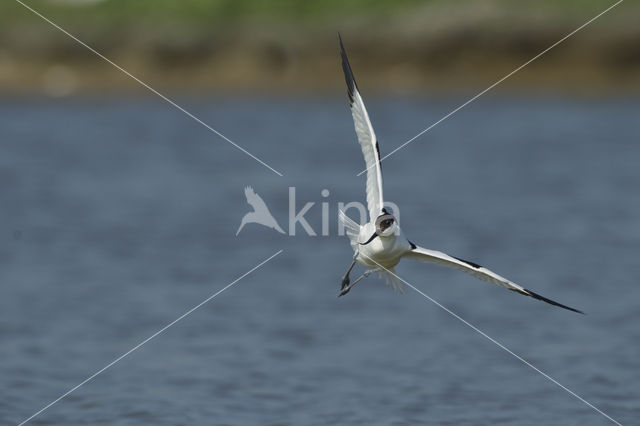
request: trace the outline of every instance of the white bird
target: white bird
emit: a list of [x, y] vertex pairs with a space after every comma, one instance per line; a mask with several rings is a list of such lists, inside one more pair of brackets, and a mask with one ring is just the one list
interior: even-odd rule
[[[349, 292], [354, 285], [372, 273], [377, 273], [384, 277], [395, 289], [401, 290], [403, 284], [397, 277], [393, 268], [405, 257], [455, 268], [472, 275], [481, 280], [498, 285], [519, 293], [574, 312], [584, 313], [578, 310], [551, 300], [520, 286], [505, 278], [477, 264], [436, 251], [420, 247], [409, 241], [403, 234], [395, 218], [384, 208], [379, 146], [367, 112], [357, 86], [340, 35], [339, 37], [343, 70], [347, 84], [349, 101], [358, 140], [362, 150], [366, 164], [366, 196], [369, 213], [369, 222], [361, 226], [353, 221], [340, 210], [340, 217], [355, 253], [352, 262], [342, 280], [340, 297]], [[351, 283], [349, 276], [356, 262], [369, 268], [360, 276]]]
[[236, 237], [243, 227], [248, 223], [257, 223], [275, 230], [283, 234], [285, 233], [279, 225], [260, 196], [254, 191], [252, 187], [248, 186], [244, 190], [247, 203], [255, 210], [244, 215], [241, 221], [241, 223], [236, 233]]

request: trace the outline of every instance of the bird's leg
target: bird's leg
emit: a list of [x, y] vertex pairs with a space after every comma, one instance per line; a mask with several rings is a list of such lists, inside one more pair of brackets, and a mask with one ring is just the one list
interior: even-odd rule
[[351, 271], [355, 265], [357, 256], [358, 256], [359, 252], [357, 249], [354, 255], [352, 263], [351, 264], [342, 279], [341, 286], [341, 290], [342, 290], [349, 285], [350, 281], [349, 275]]
[[380, 271], [382, 269], [377, 268], [375, 269], [371, 269], [366, 271], [349, 285], [345, 288], [343, 288], [338, 297], [342, 296], [348, 293], [351, 289], [356, 284], [363, 279], [367, 277], [372, 273]]

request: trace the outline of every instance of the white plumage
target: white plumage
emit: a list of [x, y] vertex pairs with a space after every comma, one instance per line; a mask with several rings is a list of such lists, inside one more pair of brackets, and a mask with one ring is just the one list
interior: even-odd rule
[[[339, 37], [343, 70], [347, 86], [350, 106], [354, 122], [355, 131], [365, 159], [367, 173], [366, 184], [366, 196], [369, 213], [369, 221], [363, 225], [358, 224], [346, 216], [345, 212], [339, 211], [339, 217], [344, 226], [354, 253], [353, 261], [342, 280], [341, 296], [349, 292], [355, 284], [372, 273], [377, 273], [384, 277], [395, 289], [402, 290], [402, 284], [396, 276], [394, 268], [404, 257], [455, 268], [467, 273], [479, 279], [575, 312], [582, 312], [539, 295], [522, 287], [486, 268], [474, 263], [451, 256], [441, 252], [417, 246], [409, 241], [403, 234], [394, 217], [384, 209], [379, 147], [374, 131], [351, 69], [341, 38]], [[349, 274], [356, 263], [369, 268], [354, 281], [350, 282]]]

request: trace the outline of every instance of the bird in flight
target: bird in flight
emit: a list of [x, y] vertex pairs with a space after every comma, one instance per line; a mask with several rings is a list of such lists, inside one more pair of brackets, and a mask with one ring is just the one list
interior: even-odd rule
[[[441, 252], [420, 247], [408, 240], [403, 234], [394, 216], [384, 208], [379, 146], [367, 112], [353, 75], [342, 40], [339, 36], [343, 72], [345, 76], [348, 92], [349, 103], [358, 140], [363, 153], [366, 165], [366, 197], [369, 214], [369, 222], [363, 225], [359, 225], [348, 217], [342, 210], [339, 214], [354, 252], [353, 260], [342, 280], [339, 296], [345, 295], [360, 281], [373, 273], [377, 273], [384, 277], [395, 289], [401, 290], [402, 284], [395, 273], [394, 268], [403, 257], [442, 265], [458, 269], [484, 281], [504, 287], [510, 290], [574, 312], [583, 312], [552, 300], [526, 289], [480, 265]], [[350, 274], [356, 263], [369, 268], [351, 283]]]
[[256, 223], [273, 229], [282, 234], [285, 233], [279, 225], [260, 196], [254, 191], [252, 187], [248, 186], [244, 190], [247, 203], [255, 210], [245, 214], [242, 219], [239, 227], [236, 233], [236, 237], [240, 233], [241, 229], [248, 223]]

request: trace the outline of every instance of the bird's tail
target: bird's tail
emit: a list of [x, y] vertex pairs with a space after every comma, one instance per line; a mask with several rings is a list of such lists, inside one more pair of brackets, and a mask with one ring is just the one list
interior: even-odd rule
[[378, 272], [379, 278], [384, 279], [387, 285], [389, 285], [396, 291], [400, 293], [404, 293], [404, 287], [402, 281], [397, 277], [395, 269], [391, 268], [387, 270], [389, 271], [384, 271]]

